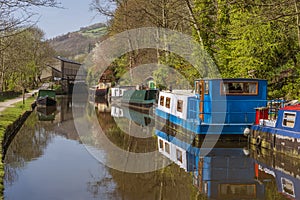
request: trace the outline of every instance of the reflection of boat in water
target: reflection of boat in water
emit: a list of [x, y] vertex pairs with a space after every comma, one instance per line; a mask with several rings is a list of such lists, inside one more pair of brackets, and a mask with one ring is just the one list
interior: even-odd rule
[[54, 90], [45, 89], [41, 89], [38, 91], [38, 95], [36, 100], [36, 104], [39, 106], [55, 106], [56, 104], [56, 98], [55, 100], [56, 94]]
[[111, 112], [111, 106], [110, 102], [106, 101], [108, 100], [103, 100], [103, 99], [100, 101], [96, 101], [96, 98], [95, 100], [95, 107], [98, 111], [99, 112], [109, 112], [107, 113]]
[[154, 117], [146, 113], [140, 112], [136, 110], [129, 107], [123, 106], [119, 106], [114, 104], [112, 107], [111, 112], [111, 116], [115, 118], [114, 119], [120, 129], [130, 135], [139, 138], [144, 138], [151, 137], [153, 133], [155, 125]]
[[160, 152], [186, 171], [193, 173], [193, 183], [201, 193], [212, 199], [264, 199], [264, 185], [254, 178], [255, 176], [254, 159], [246, 155], [244, 148], [213, 148], [204, 156], [201, 154], [207, 149], [202, 149], [194, 147], [189, 144], [182, 141], [161, 131], [156, 130], [156, 134], [158, 139], [158, 148]]
[[111, 116], [117, 118], [126, 118], [134, 122], [138, 125], [143, 127], [150, 126], [150, 124], [153, 128], [154, 124], [154, 118], [150, 115], [142, 112], [136, 111], [138, 110], [131, 109], [125, 106], [121, 106], [113, 105], [111, 109]]
[[53, 121], [55, 119], [56, 111], [57, 110], [56, 106], [52, 106], [40, 107], [39, 106], [36, 108], [39, 121]]
[[[293, 158], [281, 153], [270, 150], [264, 149], [262, 151], [258, 151], [254, 146], [252, 146], [254, 151], [251, 151], [251, 155], [255, 160], [255, 177], [261, 182], [271, 182], [276, 188], [279, 193], [289, 199], [300, 199], [300, 169], [299, 171], [300, 160]], [[277, 199], [282, 199], [281, 197]]]
[[217, 135], [232, 135], [233, 139], [243, 134], [244, 130], [252, 125], [255, 119], [255, 108], [265, 106], [267, 103], [267, 83], [265, 80], [253, 79], [203, 79], [195, 81], [195, 91], [182, 90], [164, 91], [159, 93], [159, 97], [158, 106], [155, 112], [159, 121], [168, 121], [171, 126], [179, 126], [192, 133], [202, 135], [208, 134]]
[[300, 195], [300, 182], [299, 178], [296, 177], [291, 174], [287, 173], [279, 168], [274, 168], [269, 166], [262, 163], [256, 163], [255, 166], [255, 171], [256, 171], [255, 175], [258, 180], [262, 181], [266, 181], [275, 180], [278, 192], [282, 194], [286, 197], [290, 199], [299, 199]]

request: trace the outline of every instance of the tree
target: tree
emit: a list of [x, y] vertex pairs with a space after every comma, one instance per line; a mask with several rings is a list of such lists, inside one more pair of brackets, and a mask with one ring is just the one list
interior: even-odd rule
[[58, 7], [59, 5], [56, 0], [29, 0], [31, 1], [25, 0], [1, 0], [0, 3], [0, 37], [6, 37], [10, 35], [11, 34], [16, 34], [16, 32], [14, 32], [25, 25], [28, 26], [28, 24], [32, 23], [32, 18], [36, 13], [32, 12], [31, 9], [33, 7]]
[[21, 89], [24, 95], [26, 89], [37, 85], [37, 78], [43, 69], [53, 56], [54, 51], [50, 47], [48, 43], [43, 39], [44, 33], [40, 29], [36, 28], [27, 28], [15, 35], [4, 39], [2, 37], [2, 40], [6, 45], [5, 51], [0, 54], [2, 62], [0, 70], [1, 74], [1, 83], [2, 91], [9, 90], [17, 90]]

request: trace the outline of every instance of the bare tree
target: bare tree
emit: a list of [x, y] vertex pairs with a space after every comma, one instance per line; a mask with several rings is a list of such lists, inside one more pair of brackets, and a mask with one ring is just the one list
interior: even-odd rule
[[30, 23], [34, 23], [35, 22], [31, 21], [33, 16], [37, 14], [33, 12], [32, 12], [30, 8], [35, 7], [59, 7], [60, 4], [55, 0], [4, 0], [0, 0], [0, 37], [6, 37], [15, 32], [13, 32], [14, 30]]

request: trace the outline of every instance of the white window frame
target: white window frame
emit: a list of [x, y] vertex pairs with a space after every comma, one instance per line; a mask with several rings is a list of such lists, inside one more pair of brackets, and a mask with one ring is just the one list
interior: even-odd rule
[[[290, 112], [284, 111], [282, 121], [282, 126], [285, 127], [290, 128], [294, 128], [295, 127], [295, 123], [297, 115], [297, 113], [295, 112]], [[294, 123], [292, 127], [290, 126], [284, 125], [284, 120], [286, 119], [291, 119], [289, 120], [290, 121], [294, 120], [293, 121], [293, 123]], [[286, 114], [294, 115], [295, 116], [294, 119], [287, 118], [289, 117], [285, 117], [285, 113]]]

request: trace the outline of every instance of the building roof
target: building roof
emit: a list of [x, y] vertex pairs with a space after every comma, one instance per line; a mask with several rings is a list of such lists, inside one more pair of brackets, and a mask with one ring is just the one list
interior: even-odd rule
[[64, 62], [70, 63], [73, 64], [82, 65], [82, 64], [75, 61], [73, 61], [71, 60], [60, 56], [56, 56], [55, 58]]

